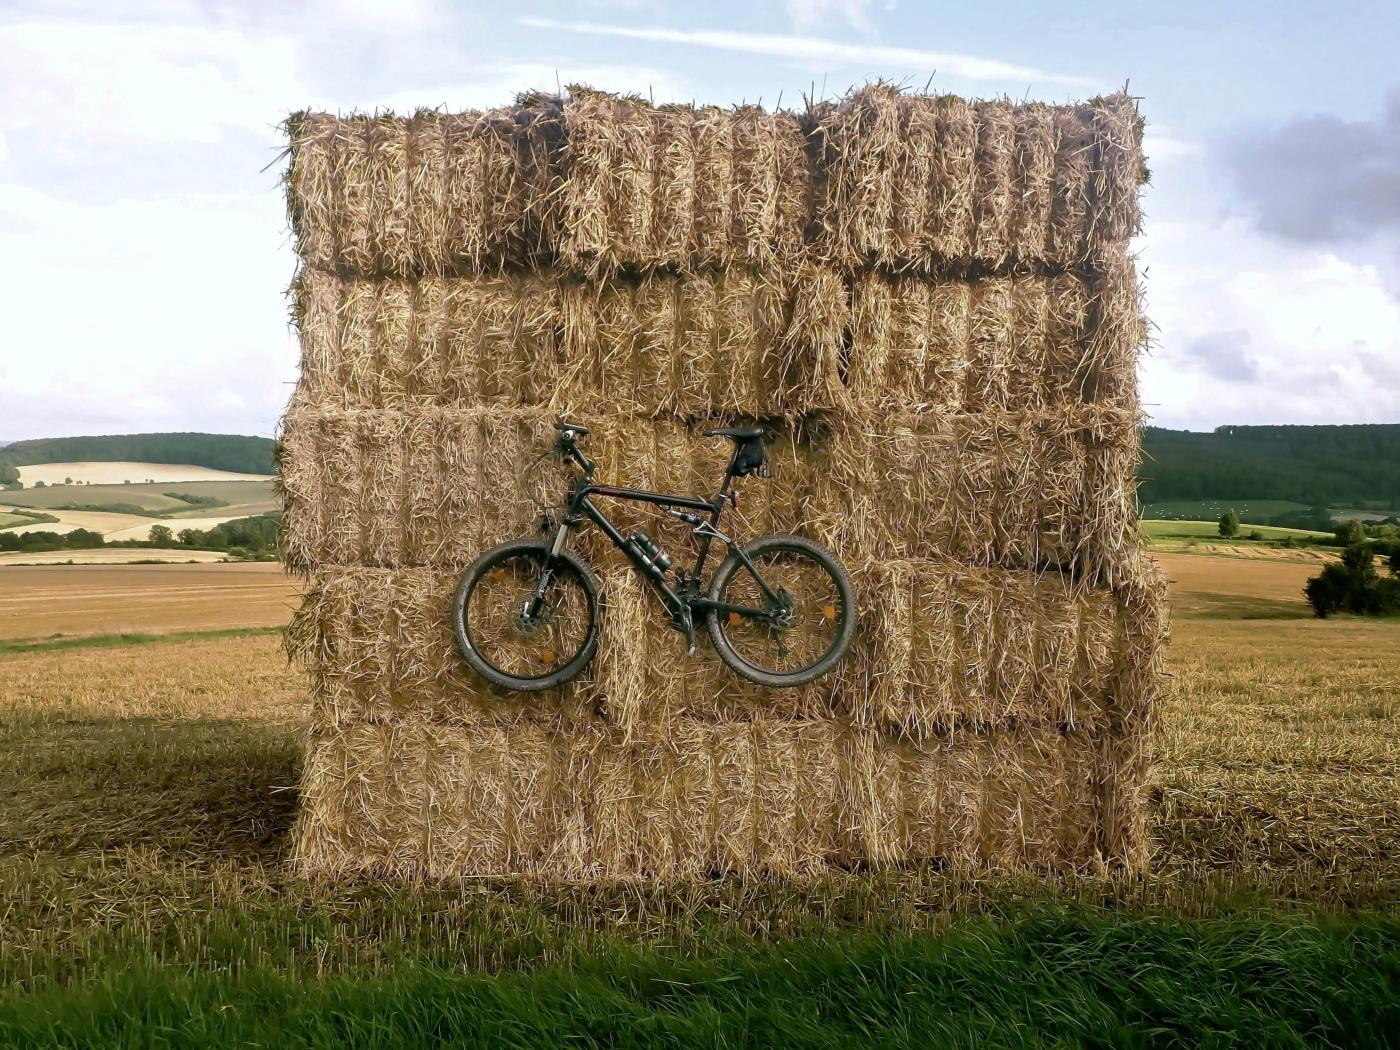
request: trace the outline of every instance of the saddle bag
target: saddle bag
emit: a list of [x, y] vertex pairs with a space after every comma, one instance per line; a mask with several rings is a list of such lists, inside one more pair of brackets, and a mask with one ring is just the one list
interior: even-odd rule
[[734, 476], [748, 476], [754, 474], [767, 477], [766, 466], [766, 451], [762, 437], [746, 438], [736, 452], [733, 468]]

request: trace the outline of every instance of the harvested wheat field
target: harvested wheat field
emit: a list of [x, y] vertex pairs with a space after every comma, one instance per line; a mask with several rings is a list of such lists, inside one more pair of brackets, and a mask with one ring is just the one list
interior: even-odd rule
[[[1140, 553], [1133, 497], [1140, 421], [1135, 368], [1147, 334], [1129, 241], [1140, 229], [1141, 117], [1126, 94], [1057, 107], [919, 94], [877, 83], [801, 111], [658, 105], [577, 87], [481, 113], [347, 116], [300, 112], [288, 120], [287, 206], [301, 263], [292, 291], [303, 369], [282, 424], [283, 558], [308, 583], [289, 643], [308, 675], [311, 718], [296, 855], [305, 873], [512, 876], [583, 880], [777, 874], [918, 864], [1140, 869], [1147, 859], [1148, 746], [1163, 633], [1160, 579]], [[485, 548], [527, 532], [566, 481], [549, 450], [560, 413], [588, 424], [602, 482], [711, 497], [729, 452], [701, 431], [742, 421], [763, 426], [774, 474], [744, 485], [741, 536], [790, 531], [825, 543], [853, 573], [862, 627], [838, 672], [805, 688], [767, 693], [699, 664], [672, 675], [675, 640], [633, 580], [601, 564], [604, 612], [598, 657], [583, 678], [530, 699], [498, 694], [463, 672], [452, 651], [449, 602], [455, 576]], [[690, 540], [624, 511], [623, 529], [652, 528], [679, 550]], [[596, 536], [576, 546], [598, 559]]]
[[[58, 1028], [84, 1033], [73, 1044], [100, 1044], [109, 1024], [169, 1026], [144, 980], [178, 988], [181, 1029], [289, 1021], [284, 1003], [314, 1003], [353, 980], [332, 1011], [349, 1025], [366, 996], [381, 1016], [400, 1016], [405, 999], [466, 1011], [495, 1033], [493, 1008], [474, 999], [448, 1007], [456, 982], [524, 982], [530, 1032], [605, 989], [621, 1003], [627, 1030], [654, 1010], [678, 1026], [689, 1016], [618, 976], [629, 973], [704, 1006], [725, 988], [753, 998], [715, 1008], [782, 1011], [793, 994], [854, 1042], [871, 1018], [909, 1017], [911, 990], [953, 1018], [969, 983], [1056, 990], [1037, 1028], [1087, 1038], [1104, 1024], [1075, 1012], [1107, 992], [1137, 1018], [1137, 986], [1150, 979], [1157, 1024], [1196, 1043], [1217, 1032], [1223, 1003], [1249, 1001], [1251, 1018], [1295, 1016], [1302, 995], [1332, 995], [1332, 1021], [1295, 1017], [1299, 1030], [1334, 1032], [1340, 1044], [1383, 1045], [1365, 1034], [1386, 1031], [1400, 894], [1400, 820], [1394, 786], [1400, 771], [1400, 624], [1295, 618], [1264, 563], [1166, 555], [1173, 608], [1200, 611], [1174, 621], [1146, 812], [1152, 853], [1148, 873], [1024, 874], [986, 865], [842, 872], [785, 880], [706, 879], [599, 886], [504, 880], [306, 882], [289, 866], [308, 708], [301, 674], [288, 667], [277, 637], [206, 637], [109, 646], [102, 639], [111, 609], [125, 603], [168, 608], [148, 629], [211, 621], [176, 614], [189, 598], [176, 581], [246, 579], [265, 626], [286, 622], [287, 579], [262, 567], [130, 568], [105, 604], [80, 597], [101, 569], [42, 568], [30, 572], [20, 615], [73, 599], [65, 630], [93, 641], [77, 648], [0, 652], [2, 690], [0, 806], [0, 987], [72, 1013], [67, 1020], [31, 1016], [0, 995], [0, 1032], [34, 1046]], [[1261, 1004], [1235, 972], [1285, 978], [1289, 1002]], [[1252, 620], [1214, 614], [1218, 589], [1257, 611]], [[860, 1003], [862, 1023], [835, 1018], [835, 997]], [[1196, 988], [1181, 1011], [1162, 1015], [1179, 984]], [[892, 1000], [879, 998], [883, 971], [897, 967]], [[948, 972], [932, 967], [926, 951], [951, 960]], [[1214, 563], [1222, 575], [1204, 579], [1199, 563]]]
[[[229, 482], [270, 480], [266, 475], [231, 472], [196, 465], [122, 461], [83, 462], [37, 463], [18, 467], [20, 479], [28, 488], [41, 481], [46, 485], [62, 485], [71, 480], [75, 483], [99, 485], [122, 485], [126, 483], [218, 481]], [[75, 490], [75, 500], [83, 495]]]
[[102, 548], [31, 552], [17, 551], [0, 553], [0, 566], [75, 565], [117, 565], [139, 563], [189, 563], [200, 564], [221, 563], [229, 560], [226, 553], [219, 551], [153, 549], [148, 547], [106, 547]]
[[[0, 641], [32, 640], [139, 632], [153, 634], [238, 628], [275, 628], [285, 623], [295, 605], [297, 584], [272, 563], [193, 565], [107, 565], [102, 563], [65, 565], [7, 566], [0, 564]], [[109, 551], [56, 553], [71, 556]], [[137, 549], [147, 557], [161, 552]]]

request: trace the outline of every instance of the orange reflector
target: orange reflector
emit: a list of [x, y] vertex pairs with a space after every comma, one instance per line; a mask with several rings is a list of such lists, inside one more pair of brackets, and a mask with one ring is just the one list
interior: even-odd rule
[[826, 604], [822, 610], [823, 620], [834, 621], [837, 615], [837, 611], [835, 606], [831, 604]]
[[728, 622], [730, 626], [738, 626], [743, 618], [737, 612], [730, 612], [728, 616]]
[[552, 665], [556, 660], [556, 655], [554, 651], [545, 650], [542, 654], [544, 662]]

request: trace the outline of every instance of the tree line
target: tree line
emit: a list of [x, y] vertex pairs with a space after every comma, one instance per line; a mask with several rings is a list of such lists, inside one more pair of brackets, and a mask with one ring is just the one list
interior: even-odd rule
[[[1327, 505], [1386, 508], [1400, 507], [1400, 424], [1364, 424], [1343, 426], [1222, 426], [1210, 433], [1145, 428], [1139, 497], [1143, 503], [1201, 499], [1256, 500], [1289, 500], [1325, 511]], [[1295, 524], [1271, 519], [1260, 524]]]
[[237, 473], [275, 474], [274, 441], [262, 437], [185, 432], [109, 435], [25, 440], [0, 448], [0, 486], [19, 481], [17, 467], [36, 464], [87, 461], [124, 461], [194, 465]]
[[[152, 525], [147, 541], [120, 540], [110, 546], [223, 551], [235, 557], [263, 560], [277, 557], [281, 512], [273, 511], [262, 515], [234, 519], [204, 530], [187, 528], [177, 531], [166, 525]], [[66, 533], [38, 530], [22, 533], [0, 530], [0, 551], [45, 552], [109, 547], [101, 533], [79, 527]]]

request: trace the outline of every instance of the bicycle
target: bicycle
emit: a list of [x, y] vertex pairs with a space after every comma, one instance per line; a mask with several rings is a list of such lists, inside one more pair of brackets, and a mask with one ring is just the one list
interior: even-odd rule
[[[566, 546], [571, 530], [591, 521], [623, 553], [661, 601], [673, 626], [685, 636], [688, 656], [696, 651], [696, 624], [704, 624], [717, 655], [737, 675], [762, 687], [781, 688], [805, 684], [830, 672], [845, 654], [856, 627], [857, 610], [849, 574], [830, 552], [804, 537], [774, 533], [742, 544], [718, 529], [723, 510], [736, 504], [735, 479], [766, 472], [766, 451], [761, 427], [723, 427], [706, 430], [703, 436], [733, 440], [735, 449], [717, 494], [711, 499], [595, 484], [595, 466], [577, 445], [590, 431], [581, 424], [559, 420], [554, 424], [559, 436], [551, 450], [575, 468], [558, 521], [545, 514], [541, 532], [552, 537], [514, 539], [488, 550], [464, 571], [453, 602], [453, 628], [462, 656], [483, 678], [507, 690], [534, 691], [561, 686], [582, 672], [596, 654], [599, 630], [598, 587], [587, 564]], [[626, 538], [593, 502], [600, 497], [651, 504], [688, 526], [698, 542], [694, 569], [676, 568], [670, 583], [671, 558], [642, 530]], [[730, 551], [705, 588], [701, 584], [711, 545], [717, 539]]]

